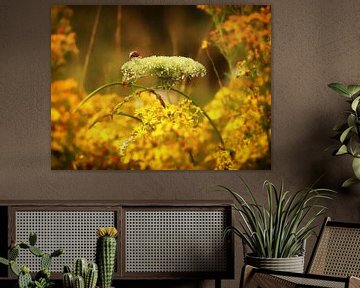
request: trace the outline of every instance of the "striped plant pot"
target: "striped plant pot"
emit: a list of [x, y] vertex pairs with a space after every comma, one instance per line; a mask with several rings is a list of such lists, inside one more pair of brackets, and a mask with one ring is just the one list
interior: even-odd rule
[[304, 256], [298, 256], [286, 258], [269, 258], [257, 257], [249, 255], [245, 255], [245, 264], [253, 266], [259, 268], [273, 270], [278, 271], [282, 271], [302, 273], [304, 272]]

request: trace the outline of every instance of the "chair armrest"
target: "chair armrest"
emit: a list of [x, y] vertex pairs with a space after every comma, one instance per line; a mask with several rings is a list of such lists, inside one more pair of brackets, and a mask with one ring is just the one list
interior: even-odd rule
[[296, 284], [284, 279], [275, 276], [271, 274], [265, 273], [259, 269], [249, 265], [245, 265], [243, 268], [242, 273], [240, 287], [243, 288], [259, 288], [257, 287], [266, 288], [280, 287], [283, 288], [296, 288]]
[[349, 286], [347, 287], [352, 288], [360, 288], [360, 278], [352, 276], [350, 276], [349, 279]]
[[289, 272], [284, 272], [261, 269], [246, 265], [243, 269], [240, 288], [251, 288], [256, 287], [265, 288], [280, 287], [284, 288], [307, 287], [311, 287], [348, 288], [360, 288], [360, 279], [355, 277], [338, 277], [310, 274], [305, 274]]

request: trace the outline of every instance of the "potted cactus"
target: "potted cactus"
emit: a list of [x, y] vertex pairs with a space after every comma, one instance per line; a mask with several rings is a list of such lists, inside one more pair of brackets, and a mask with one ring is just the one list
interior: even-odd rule
[[99, 270], [99, 288], [111, 288], [112, 277], [114, 270], [116, 255], [116, 248], [117, 244], [116, 237], [118, 233], [117, 229], [114, 227], [102, 227], [97, 229], [97, 235], [98, 235], [96, 251], [96, 259]]
[[75, 262], [73, 271], [72, 273], [70, 267], [66, 266], [64, 267], [63, 280], [63, 288], [95, 288], [97, 283], [98, 275], [98, 268], [96, 263], [89, 262], [84, 258], [78, 258]]
[[[40, 248], [36, 246], [37, 238], [36, 233], [30, 233], [29, 239], [29, 243], [19, 242], [20, 243], [13, 242], [10, 247], [8, 253], [8, 259], [0, 257], [0, 263], [6, 265], [10, 266], [11, 271], [18, 277], [18, 288], [48, 288], [53, 286], [54, 284], [50, 279], [50, 266], [54, 257], [57, 257], [63, 254], [63, 249], [58, 249], [51, 253], [47, 253], [43, 252]], [[27, 250], [34, 255], [42, 259], [40, 261], [41, 270], [36, 274], [33, 280], [30, 273], [30, 269], [27, 265], [20, 266], [15, 262], [19, 254], [20, 249], [24, 249]]]

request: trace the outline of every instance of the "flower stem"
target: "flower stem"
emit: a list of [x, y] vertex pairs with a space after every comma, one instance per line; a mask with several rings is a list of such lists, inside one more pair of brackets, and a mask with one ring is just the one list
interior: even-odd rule
[[89, 100], [96, 94], [102, 90], [108, 87], [114, 86], [117, 85], [125, 85], [125, 83], [121, 82], [110, 82], [112, 83], [108, 83], [102, 86], [101, 86], [93, 91], [84, 98], [77, 106], [74, 110], [73, 112], [75, 112], [84, 104]]
[[201, 110], [205, 117], [206, 117], [213, 128], [213, 129], [217, 135], [222, 146], [222, 148], [225, 148], [225, 144], [220, 132], [213, 121], [204, 109], [190, 96], [179, 90], [175, 88], [171, 87], [170, 89], [175, 92], [183, 96], [190, 101]]
[[[102, 90], [109, 87], [118, 85], [131, 87], [143, 89], [147, 91], [151, 91], [153, 93], [158, 97], [160, 97], [159, 102], [161, 98], [161, 96], [154, 90], [158, 88], [148, 88], [144, 86], [132, 83], [121, 82], [117, 81], [118, 82], [113, 82], [105, 84], [106, 85], [101, 86], [93, 91], [81, 101], [74, 111], [75, 112], [85, 103], [89, 100], [95, 95]], [[173, 87], [170, 87], [169, 90], [171, 90], [181, 95], [190, 101], [201, 110], [203, 114], [208, 120], [216, 134], [222, 146], [222, 148], [225, 148], [225, 144], [221, 134], [220, 132], [213, 121], [204, 109], [190, 96], [180, 90], [177, 89]]]

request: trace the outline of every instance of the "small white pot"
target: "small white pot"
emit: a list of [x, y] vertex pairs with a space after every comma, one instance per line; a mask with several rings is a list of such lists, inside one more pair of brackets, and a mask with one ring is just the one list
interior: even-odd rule
[[302, 273], [304, 272], [304, 256], [298, 256], [286, 258], [269, 258], [257, 257], [249, 255], [245, 255], [245, 263], [252, 266], [259, 268], [272, 270], [279, 271], [293, 272]]

